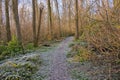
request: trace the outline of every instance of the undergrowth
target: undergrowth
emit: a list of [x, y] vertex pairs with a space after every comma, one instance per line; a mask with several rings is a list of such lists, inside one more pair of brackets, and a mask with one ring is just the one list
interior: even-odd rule
[[40, 55], [36, 54], [28, 56], [24, 56], [15, 61], [8, 61], [2, 64], [1, 63], [0, 70], [0, 80], [32, 80], [32, 75], [37, 72], [37, 69], [38, 71], [40, 64], [41, 66], [41, 62]]
[[[12, 36], [12, 40], [10, 41], [6, 44], [2, 43], [1, 45], [0, 43], [0, 60], [2, 60], [12, 57], [23, 54], [28, 53], [30, 53], [36, 50], [38, 50], [42, 52], [44, 52], [50, 49], [51, 49], [51, 43], [51, 41], [49, 44], [45, 44], [41, 45], [38, 47], [34, 47], [33, 43], [28, 43], [22, 46], [24, 47], [21, 47], [18, 43], [16, 36]], [[52, 45], [53, 46], [55, 46], [55, 44]]]
[[2, 59], [14, 56], [18, 54], [22, 54], [22, 47], [19, 45], [17, 40], [15, 36], [12, 36], [12, 40], [7, 43], [6, 45], [4, 44], [0, 45], [0, 60], [2, 60]]
[[114, 27], [114, 25], [106, 24], [105, 24], [101, 22], [100, 23], [99, 22], [95, 22], [91, 23], [92, 24], [86, 26], [83, 30], [83, 34], [81, 36], [79, 40], [75, 41], [71, 44], [70, 45], [71, 49], [72, 48], [71, 52], [66, 56], [70, 58], [70, 61], [77, 62], [83, 62], [88, 61], [93, 63], [93, 66], [103, 66], [108, 67], [104, 69], [103, 72], [106, 73], [105, 79], [108, 79], [113, 80], [111, 79], [119, 80], [120, 78], [118, 76], [120, 75], [120, 71], [119, 67], [120, 63], [120, 40], [118, 39], [119, 35], [117, 34], [120, 34], [119, 28]]
[[85, 75], [84, 73], [76, 71], [77, 70], [72, 70], [71, 72], [73, 79], [80, 80], [89, 80]]
[[35, 50], [35, 49], [32, 43], [28, 43], [27, 45], [23, 47], [20, 45], [19, 44], [16, 37], [14, 36], [12, 36], [12, 40], [10, 41], [6, 44], [1, 44], [0, 47], [0, 60], [1, 60], [5, 59], [9, 57], [13, 57], [17, 55], [22, 54]]
[[76, 40], [78, 41], [75, 41], [68, 46], [72, 48], [72, 49], [67, 55], [67, 57], [71, 59], [72, 62], [84, 62], [89, 60], [91, 53], [92, 52], [86, 49], [87, 43], [83, 41], [80, 42], [80, 40]]

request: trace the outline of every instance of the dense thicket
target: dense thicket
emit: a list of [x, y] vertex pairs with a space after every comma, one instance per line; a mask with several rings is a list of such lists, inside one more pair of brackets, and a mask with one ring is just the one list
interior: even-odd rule
[[[13, 41], [14, 41], [20, 45], [19, 47], [25, 45], [29, 43], [33, 43], [35, 47], [39, 45], [39, 44], [49, 40], [53, 40], [60, 39], [63, 37], [72, 36], [76, 35], [75, 36], [76, 39], [80, 39], [80, 41], [83, 41], [87, 43], [87, 49], [98, 55], [102, 55], [103, 61], [105, 58], [106, 63], [110, 65], [120, 63], [120, 12], [120, 0], [19, 0], [19, 3], [18, 0], [0, 0], [0, 45], [6, 45], [6, 46], [10, 43], [11, 45], [12, 35], [13, 37]], [[2, 53], [3, 46], [2, 48], [0, 52]], [[14, 37], [16, 36], [17, 38]]]

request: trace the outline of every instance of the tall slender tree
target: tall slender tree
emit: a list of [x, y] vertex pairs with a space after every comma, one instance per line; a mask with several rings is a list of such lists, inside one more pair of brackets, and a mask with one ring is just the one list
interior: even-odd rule
[[2, 0], [0, 0], [0, 36], [1, 38], [1, 34], [2, 22]]
[[78, 17], [78, 0], [75, 0], [75, 10], [76, 8], [75, 16], [76, 26], [75, 39], [79, 39], [79, 30]]
[[62, 34], [61, 28], [60, 15], [58, 3], [58, 0], [54, 0], [55, 2], [57, 13], [58, 17], [57, 15], [59, 29], [59, 35], [61, 38]]
[[38, 46], [36, 44], [36, 15], [35, 4], [35, 0], [32, 0], [32, 7], [33, 13], [32, 17], [33, 19], [32, 18], [33, 22], [32, 20], [33, 24], [32, 22], [33, 32], [33, 39], [34, 47]]
[[41, 21], [42, 23], [41, 19], [42, 21], [42, 16], [43, 8], [45, 7], [41, 6], [40, 9], [39, 15], [38, 26], [36, 38], [36, 46], [38, 46], [39, 38], [41, 27]]
[[5, 0], [5, 9], [6, 21], [6, 26], [7, 38], [8, 43], [11, 39], [11, 35], [10, 26], [9, 13], [9, 0]]
[[16, 27], [17, 35], [17, 39], [20, 45], [22, 45], [22, 40], [21, 29], [19, 20], [18, 9], [18, 0], [12, 0], [12, 6], [14, 19]]
[[38, 20], [39, 22], [39, 9], [38, 0], [35, 0], [35, 11], [36, 23], [36, 29], [39, 24]]
[[52, 0], [48, 0], [48, 22], [50, 25], [49, 24], [50, 28], [49, 26], [50, 30], [51, 39], [53, 39], [53, 33], [52, 24], [52, 20], [51, 7], [51, 2], [50, 1]]
[[70, 32], [72, 32], [71, 25], [71, 5], [72, 1], [70, 0], [68, 5], [69, 11], [69, 15], [68, 13], [69, 17], [69, 24]]

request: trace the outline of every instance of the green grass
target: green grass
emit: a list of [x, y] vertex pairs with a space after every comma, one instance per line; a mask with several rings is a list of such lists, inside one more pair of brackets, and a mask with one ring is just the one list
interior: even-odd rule
[[38, 50], [41, 52], [46, 52], [54, 48], [59, 44], [57, 43], [53, 43], [52, 45], [51, 43], [49, 47], [43, 46], [38, 47]]
[[79, 72], [76, 70], [72, 70], [71, 72], [73, 79], [82, 80], [89, 80], [85, 75], [84, 73]]

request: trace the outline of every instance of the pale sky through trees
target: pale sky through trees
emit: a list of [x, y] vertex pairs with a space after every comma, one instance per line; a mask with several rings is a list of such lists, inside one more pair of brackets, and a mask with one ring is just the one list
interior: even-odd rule
[[[23, 7], [23, 5], [26, 7], [32, 12], [32, 1], [30, 0], [19, 0], [19, 8]], [[44, 6], [45, 7], [47, 8], [46, 4], [47, 6], [47, 4], [46, 0], [38, 0], [39, 5], [41, 2]], [[59, 5], [57, 6], [59, 6], [59, 10], [62, 11], [62, 0], [58, 0]], [[53, 7], [54, 12], [55, 10], [55, 6], [54, 1], [52, 1]]]
[[[17, 7], [22, 8], [24, 4], [24, 8], [25, 6], [31, 13], [32, 15], [32, 0], [19, 0], [19, 6]], [[45, 0], [38, 0], [38, 3], [42, 3], [44, 6], [45, 7], [47, 8], [46, 4], [47, 6], [47, 1]], [[62, 13], [62, 0], [58, 0], [59, 5], [59, 9], [61, 15]], [[53, 9], [51, 9], [55, 12], [56, 11], [55, 7], [54, 0], [52, 0]], [[113, 5], [113, 0], [109, 0], [109, 3], [112, 8]], [[3, 13], [3, 19], [5, 19], [4, 17], [5, 15]], [[90, 0], [91, 2], [95, 0]], [[4, 5], [3, 8], [4, 9]], [[3, 11], [4, 11], [5, 10], [3, 10]], [[94, 12], [94, 11], [93, 10], [93, 12]], [[4, 21], [5, 20], [3, 20], [3, 21]]]
[[[30, 0], [19, 0], [19, 7], [22, 7], [25, 3], [25, 5], [28, 9], [33, 10], [30, 8], [32, 8], [31, 4], [32, 6], [32, 1]], [[38, 0], [38, 3], [40, 3], [44, 4], [44, 7], [48, 7], [46, 6], [47, 4], [46, 0]], [[62, 10], [62, 0], [58, 0], [59, 6], [60, 13]], [[109, 5], [112, 6], [113, 6], [113, 0], [109, 0]], [[52, 2], [53, 6], [53, 10], [55, 10], [55, 7], [54, 0]], [[91, 4], [93, 1], [94, 3], [94, 0], [89, 0]]]

